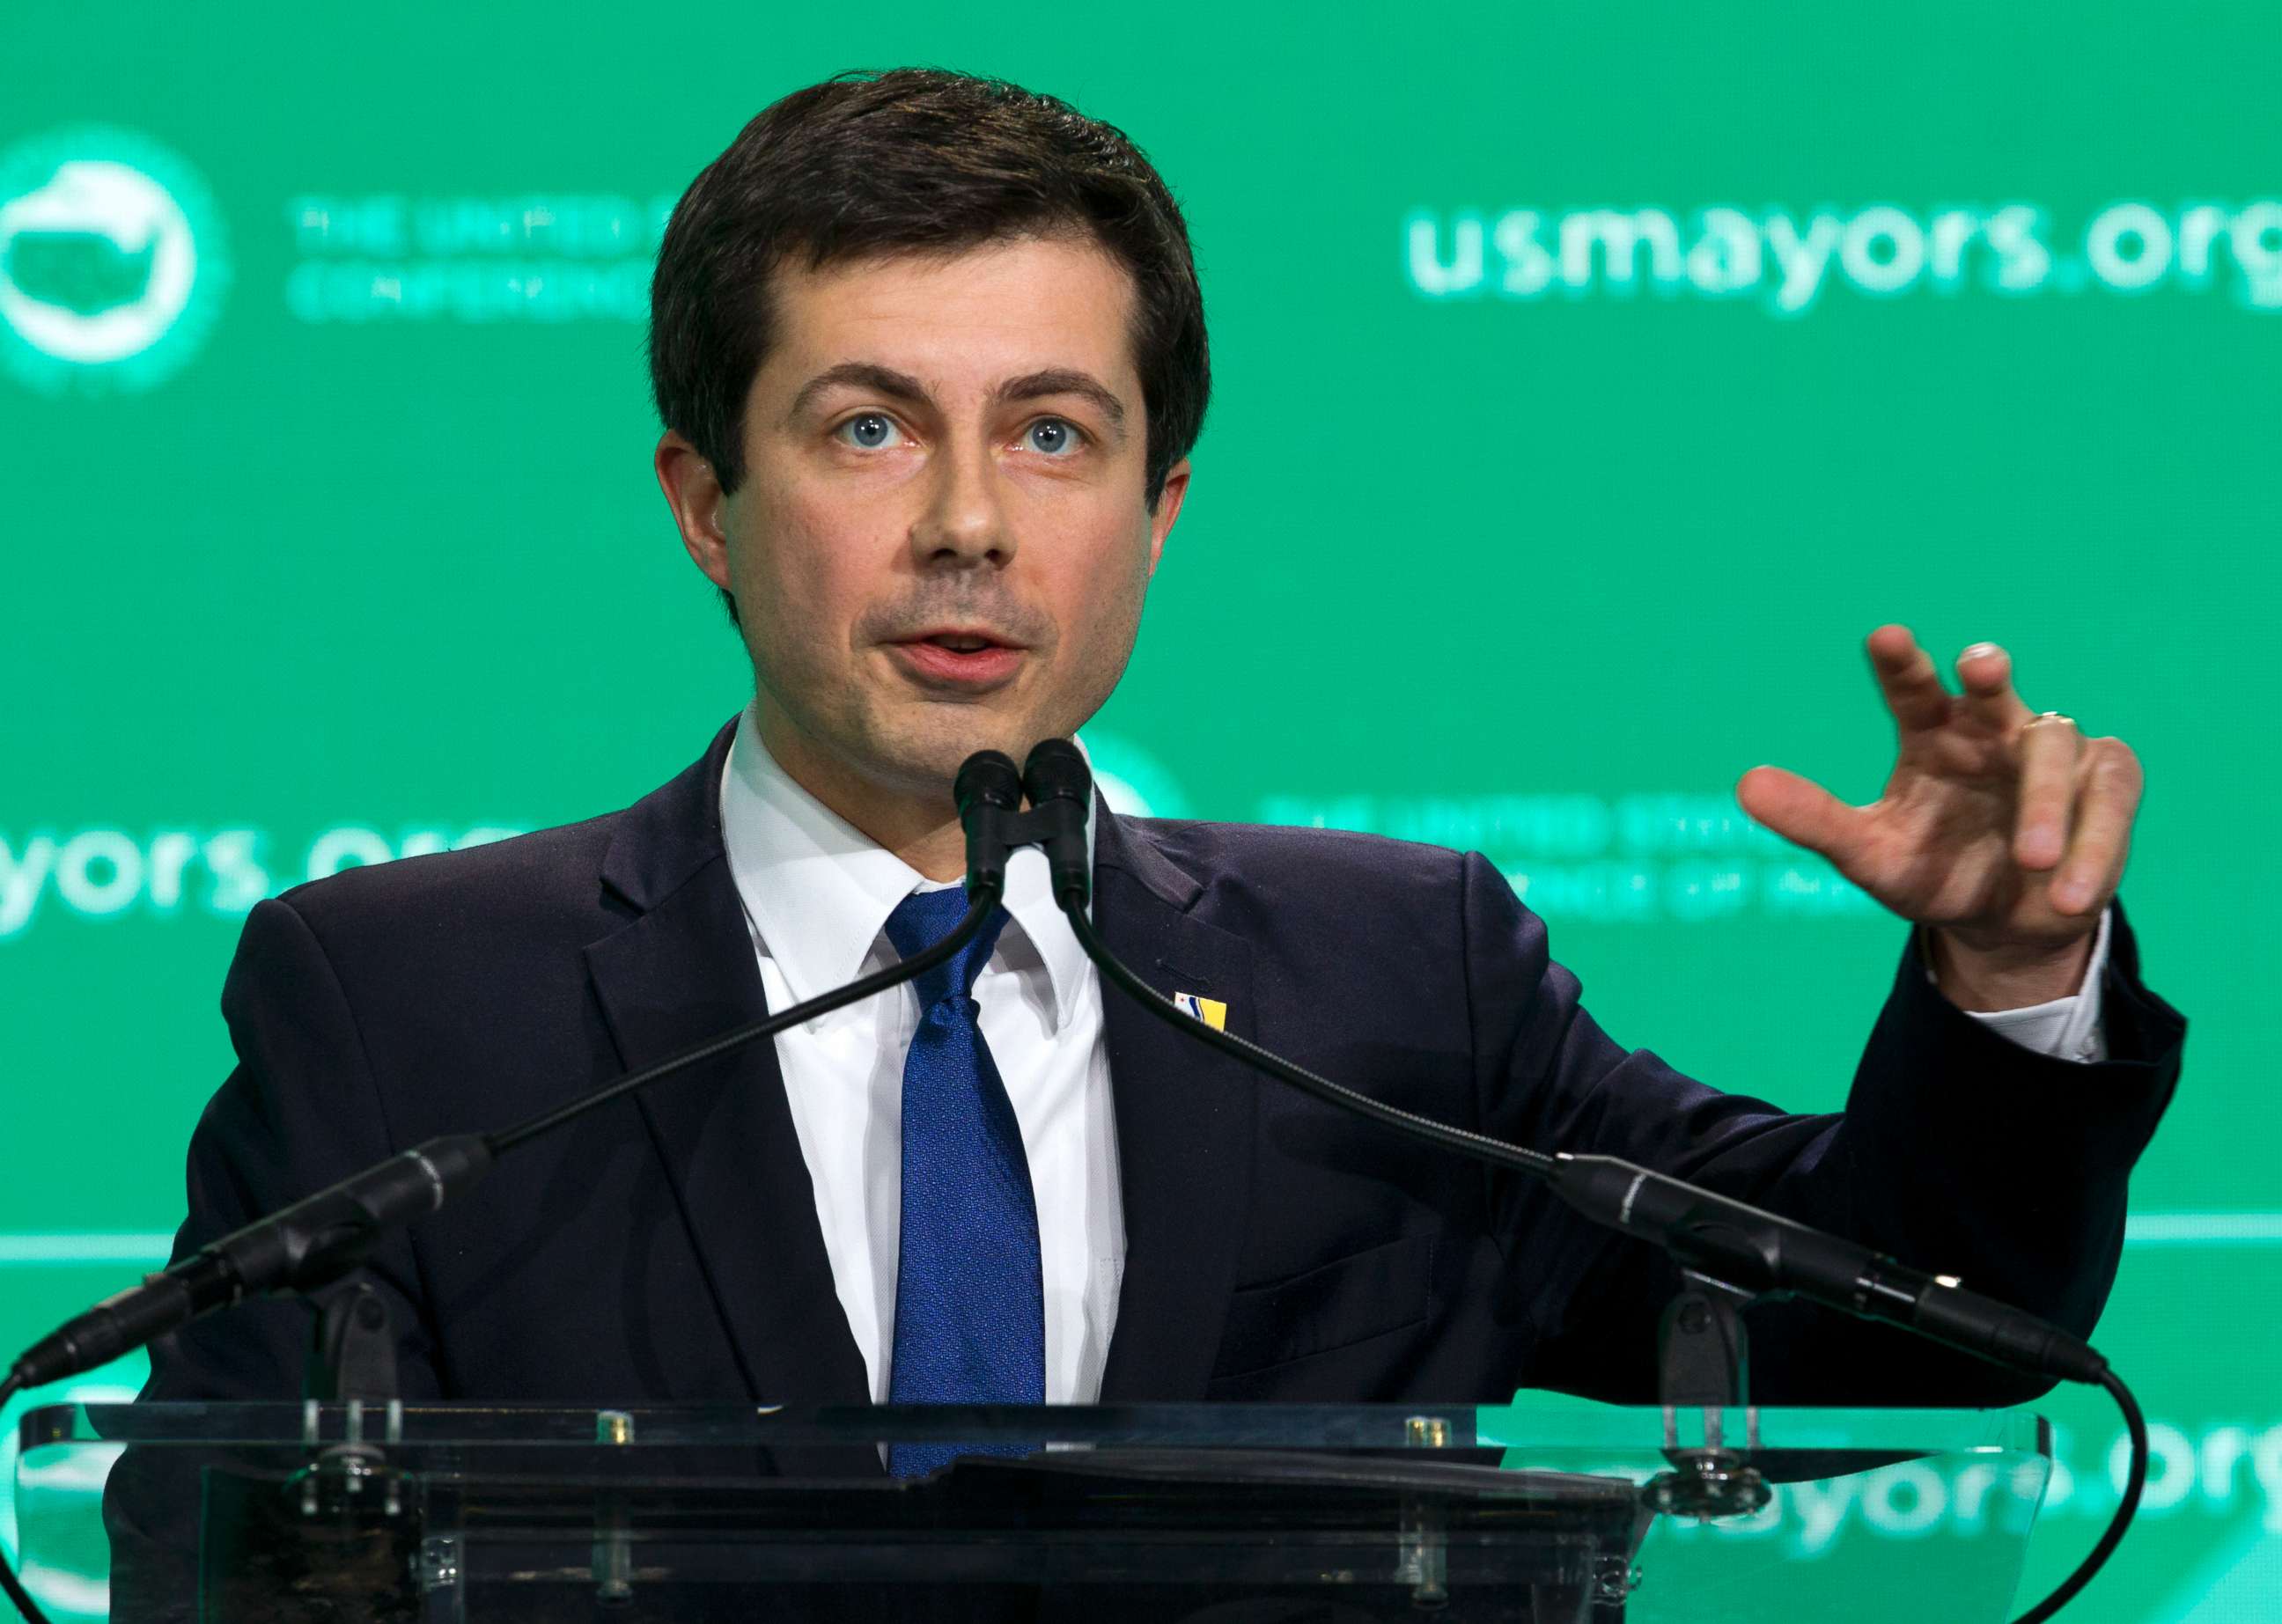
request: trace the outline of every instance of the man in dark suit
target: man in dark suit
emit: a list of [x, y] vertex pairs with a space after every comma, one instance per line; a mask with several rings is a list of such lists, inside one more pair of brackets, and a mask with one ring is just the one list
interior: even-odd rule
[[[193, 1138], [182, 1251], [431, 1134], [498, 1126], [935, 940], [965, 860], [948, 786], [967, 754], [1073, 733], [1110, 694], [1133, 646], [1146, 587], [1184, 498], [1207, 385], [1202, 310], [1181, 217], [1155, 173], [1117, 132], [1010, 86], [915, 71], [811, 87], [768, 109], [689, 189], [665, 237], [653, 294], [659, 478], [690, 556], [725, 594], [754, 663], [755, 698], [691, 769], [624, 812], [493, 846], [342, 873], [256, 909], [223, 994], [239, 1061]], [[406, 1396], [574, 1403], [994, 1398], [1499, 1401], [1533, 1384], [1634, 1401], [1651, 1396], [1656, 1318], [1675, 1279], [1649, 1249], [1585, 1226], [1525, 1181], [1422, 1150], [1266, 1082], [1104, 990], [1025, 868], [988, 940], [958, 972], [686, 1074], [508, 1158], [474, 1195], [387, 1242], [369, 1268], [395, 1319]], [[1541, 1148], [1623, 1156], [1853, 1236], [2089, 1332], [2120, 1254], [2126, 1177], [2174, 1087], [2185, 1024], [2145, 986], [2115, 893], [2138, 790], [2131, 752], [2022, 705], [2001, 649], [1967, 650], [1954, 696], [1905, 630], [1882, 628], [1868, 652], [1902, 741], [1886, 795], [1864, 808], [1766, 767], [1740, 786], [1753, 816], [1818, 851], [1914, 926], [1842, 1114], [1798, 1116], [1692, 1082], [1596, 1027], [1536, 919], [1481, 857], [1339, 833], [1094, 816], [1095, 921], [1114, 952], [1227, 1027], [1406, 1109]], [[1755, 1313], [1754, 1388], [1767, 1401], [1999, 1401], [2037, 1386], [1818, 1310]], [[266, 1302], [209, 1319], [155, 1348], [149, 1398], [291, 1396], [300, 1384], [307, 1316]]]

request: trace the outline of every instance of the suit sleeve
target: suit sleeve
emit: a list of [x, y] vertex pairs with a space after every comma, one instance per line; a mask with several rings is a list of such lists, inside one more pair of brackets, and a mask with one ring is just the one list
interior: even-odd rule
[[[238, 1063], [203, 1111], [187, 1153], [187, 1213], [171, 1257], [177, 1263], [207, 1242], [343, 1179], [400, 1149], [389, 1133], [347, 995], [311, 925], [288, 899], [260, 901], [247, 920], [221, 1000]], [[299, 1398], [315, 1314], [302, 1301], [260, 1298], [212, 1314], [154, 1343], [142, 1401], [289, 1401]], [[160, 1618], [182, 1599], [182, 1564], [194, 1562], [198, 1494], [192, 1450], [140, 1449], [121, 1458], [106, 1488], [105, 1515], [113, 1544], [115, 1617]], [[396, 1335], [400, 1394], [412, 1403], [440, 1396], [429, 1321], [409, 1243], [400, 1234], [387, 1240], [361, 1273], [386, 1300]]]
[[[1463, 915], [1480, 1110], [1486, 1131], [1543, 1150], [1618, 1156], [1848, 1237], [2089, 1334], [2105, 1302], [2122, 1250], [2127, 1175], [2152, 1135], [2177, 1082], [2185, 1021], [2140, 982], [2138, 947], [2119, 902], [2102, 986], [2109, 1056], [2090, 1064], [2028, 1050], [1968, 1017], [1927, 981], [1915, 951], [1906, 947], [1840, 1114], [1798, 1115], [1685, 1078], [1648, 1049], [1624, 1050], [1583, 1009], [1578, 979], [1550, 958], [1544, 925], [1484, 858], [1464, 859]], [[1660, 1251], [1586, 1223], [1531, 1183], [1501, 1177], [1492, 1195], [1495, 1224], [1510, 1264], [1535, 1272], [1537, 1356], [1528, 1382], [1625, 1402], [1654, 1400], [1657, 1319], [1680, 1280]], [[1751, 1393], [1765, 1403], [1972, 1405], [2018, 1403], [2050, 1387], [1908, 1334], [1806, 1303], [1763, 1303], [1750, 1311]]]

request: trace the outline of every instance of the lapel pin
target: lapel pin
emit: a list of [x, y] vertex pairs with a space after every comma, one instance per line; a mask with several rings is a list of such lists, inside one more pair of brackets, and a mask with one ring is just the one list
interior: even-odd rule
[[1224, 1031], [1227, 1009], [1225, 1002], [1204, 998], [1187, 993], [1174, 993], [1171, 999], [1176, 1008], [1215, 1031]]

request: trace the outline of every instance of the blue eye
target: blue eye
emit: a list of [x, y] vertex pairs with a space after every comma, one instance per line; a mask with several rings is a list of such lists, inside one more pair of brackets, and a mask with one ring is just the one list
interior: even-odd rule
[[844, 437], [850, 429], [857, 431], [848, 442], [863, 449], [877, 449], [888, 443], [887, 436], [899, 431], [892, 420], [881, 414], [866, 412], [842, 424], [834, 433]]
[[1026, 432], [1026, 438], [1033, 448], [1055, 457], [1061, 457], [1082, 441], [1082, 432], [1063, 420], [1045, 417], [1032, 424]]

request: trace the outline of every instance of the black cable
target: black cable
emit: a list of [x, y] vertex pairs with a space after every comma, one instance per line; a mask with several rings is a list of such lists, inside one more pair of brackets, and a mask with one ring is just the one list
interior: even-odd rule
[[2150, 1446], [2145, 1419], [2133, 1395], [2114, 1371], [2104, 1371], [2099, 1380], [2116, 1401], [2124, 1419], [2131, 1446], [2130, 1464], [2121, 1500], [2104, 1533], [2086, 1558], [2048, 1596], [2014, 1620], [2013, 1624], [2043, 1624], [2084, 1589], [2117, 1548], [2138, 1506], [2149, 1465]]
[[[2131, 1447], [2124, 1490], [2115, 1512], [2092, 1551], [2061, 1583], [2013, 1624], [2044, 1624], [2084, 1589], [2117, 1548], [2135, 1514], [2141, 1497], [2149, 1463], [2150, 1446], [2144, 1416], [2132, 1393], [2111, 1370], [2103, 1374], [2100, 1384], [2109, 1391], [2123, 1414]], [[27, 1624], [50, 1623], [0, 1553], [0, 1586]], [[1146, 985], [1112, 962], [1101, 967], [1128, 986], [1146, 989]], [[19, 1390], [14, 1375], [0, 1375], [0, 1407]], [[1183, 1024], [1213, 1032], [1165, 1001], [1164, 1005]], [[1338, 1094], [1351, 1093], [1337, 1085], [1326, 1086]]]
[[[1060, 900], [1083, 950], [1101, 973], [1147, 1010], [1209, 1046], [1241, 1058], [1315, 1097], [1393, 1127], [1399, 1132], [1486, 1162], [1548, 1178], [1557, 1173], [1556, 1158], [1407, 1111], [1327, 1079], [1233, 1034], [1209, 1026], [1180, 1009], [1173, 1001], [1115, 958], [1096, 935], [1081, 903], [1074, 894]], [[2132, 1450], [2125, 1489], [2116, 1512], [2092, 1552], [2052, 1593], [2013, 1624], [2043, 1624], [2084, 1589], [2115, 1550], [2137, 1510], [2148, 1466], [2149, 1446], [2144, 1418], [2136, 1401], [2120, 1378], [2103, 1365], [2097, 1380], [2115, 1397], [2124, 1416]]]
[[998, 902], [1002, 885], [988, 878], [970, 886], [967, 911], [943, 940], [895, 965], [725, 1034], [716, 1036], [563, 1102], [499, 1133], [439, 1135], [203, 1247], [189, 1257], [89, 1309], [27, 1350], [9, 1368], [19, 1385], [40, 1386], [97, 1367], [207, 1314], [258, 1294], [303, 1293], [343, 1276], [362, 1262], [384, 1233], [423, 1218], [476, 1187], [507, 1150], [649, 1084], [898, 985], [944, 963], [971, 940]]
[[[593, 1091], [552, 1107], [497, 1133], [481, 1136], [493, 1158], [567, 1121], [669, 1075], [733, 1052], [792, 1027], [911, 980], [947, 962], [972, 939], [1000, 901], [1001, 886], [987, 882], [969, 886], [969, 909], [949, 934], [924, 951], [865, 977], [735, 1030], [699, 1042]], [[0, 1559], [0, 1588], [28, 1624], [48, 1624], [4, 1560]], [[0, 1373], [0, 1404], [23, 1386], [21, 1368]], [[357, 1259], [345, 1252], [340, 1259], [345, 1269]]]
[[[1402, 1110], [1321, 1077], [1234, 1034], [1208, 1026], [1187, 1014], [1112, 955], [1095, 934], [1083, 908], [1065, 902], [1064, 910], [1083, 948], [1098, 969], [1144, 1008], [1207, 1045], [1238, 1057], [1311, 1095], [1431, 1143], [1474, 1158], [1545, 1177], [1556, 1172], [1555, 1158]], [[494, 1154], [502, 1153], [567, 1119], [633, 1091], [656, 1079], [730, 1052], [914, 978], [948, 960], [972, 938], [998, 899], [994, 890], [973, 894], [968, 912], [947, 937], [918, 955], [736, 1031], [703, 1041], [622, 1079], [605, 1088], [547, 1110], [486, 1139]], [[2127, 1386], [2111, 1371], [2103, 1371], [2100, 1378], [2123, 1412], [2132, 1450], [2124, 1491], [2115, 1513], [2093, 1550], [2054, 1590], [2014, 1624], [2043, 1624], [2084, 1589], [2119, 1545], [2140, 1501], [2148, 1465], [2149, 1444], [2143, 1414]], [[0, 1558], [0, 1586], [27, 1624], [49, 1623], [4, 1559]], [[0, 1374], [0, 1405], [21, 1385], [14, 1374]]]
[[502, 1131], [484, 1137], [495, 1157], [565, 1121], [638, 1089], [664, 1076], [724, 1055], [910, 980], [947, 962], [972, 939], [999, 900], [997, 889], [986, 885], [971, 889], [969, 909], [948, 936], [918, 955], [738, 1029], [705, 1040], [602, 1087], [543, 1111]]
[[1237, 1035], [1207, 1025], [1186, 1013], [1116, 959], [1099, 940], [1083, 909], [1065, 901], [1063, 909], [1083, 948], [1097, 968], [1145, 1009], [1214, 1048], [1225, 1051], [1314, 1096], [1456, 1153], [1548, 1179], [1559, 1171], [1554, 1157], [1405, 1110], [1314, 1073]]
[[[13, 1605], [26, 1624], [50, 1624], [47, 1619], [20, 1582], [4, 1553], [0, 1553], [0, 1589]], [[7, 1401], [19, 1390], [20, 1384], [15, 1374], [0, 1374], [0, 1410], [4, 1410]], [[18, 1523], [20, 1552], [21, 1518], [19, 1513]]]

